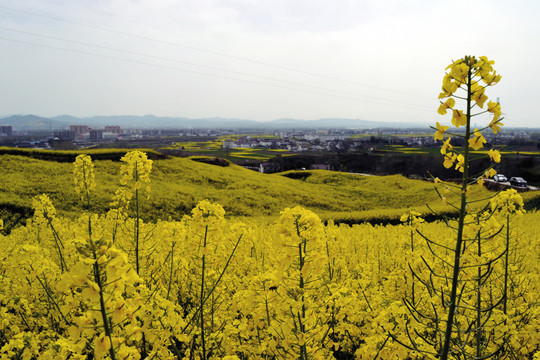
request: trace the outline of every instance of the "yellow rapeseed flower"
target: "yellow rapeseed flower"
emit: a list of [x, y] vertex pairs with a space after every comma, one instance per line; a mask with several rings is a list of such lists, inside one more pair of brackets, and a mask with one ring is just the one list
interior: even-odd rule
[[[126, 185], [132, 180], [134, 180], [134, 186], [137, 190], [137, 186], [141, 187], [140, 186], [140, 182], [145, 182], [149, 184], [150, 180], [149, 176], [152, 168], [152, 160], [148, 159], [146, 153], [139, 151], [130, 151], [123, 157], [121, 159], [124, 163], [121, 167], [120, 173], [122, 177], [121, 182], [122, 185]], [[150, 189], [147, 185], [146, 190]]]
[[500, 120], [494, 120], [496, 119], [492, 120], [488, 126], [491, 128], [494, 134], [497, 134], [501, 129], [500, 127], [504, 125]]
[[467, 123], [467, 118], [466, 114], [463, 113], [463, 111], [454, 109], [453, 111], [452, 124], [457, 128], [459, 128], [461, 126], [465, 126]]
[[449, 76], [445, 76], [443, 80], [443, 84], [442, 88], [443, 92], [439, 95], [439, 99], [443, 99], [442, 98], [451, 96], [456, 92], [459, 87], [459, 85], [454, 81], [451, 80], [453, 79]]
[[476, 102], [477, 105], [482, 109], [485, 102], [488, 98], [484, 93], [485, 92], [485, 88], [484, 87], [480, 85], [476, 81], [471, 84], [471, 100]]
[[451, 67], [450, 76], [459, 83], [458, 85], [462, 84], [466, 82], [469, 69], [469, 67], [463, 60], [459, 60], [455, 62], [451, 65]]
[[106, 353], [108, 352], [111, 345], [108, 336], [107, 336], [103, 333], [95, 340], [94, 349], [96, 358], [104, 358]]
[[495, 102], [489, 101], [487, 111], [493, 113], [493, 118], [492, 122], [497, 120], [500, 116], [502, 112], [501, 113], [501, 108], [499, 103]]
[[498, 195], [490, 199], [491, 210], [496, 211], [500, 213], [505, 215], [514, 213], [518, 214], [522, 214], [526, 211], [523, 208], [524, 204], [523, 199], [518, 193], [515, 189], [509, 189], [499, 193]]
[[455, 104], [455, 100], [453, 98], [449, 98], [443, 104], [442, 101], [440, 107], [439, 105], [438, 113], [442, 115], [444, 115], [446, 114], [448, 109], [452, 109], [453, 108]]
[[418, 227], [418, 225], [424, 222], [424, 219], [422, 218], [420, 213], [414, 210], [410, 209], [405, 213], [401, 216], [400, 221], [404, 223], [407, 223], [407, 225], [415, 227]]
[[94, 189], [95, 187], [94, 164], [93, 164], [90, 156], [86, 154], [81, 154], [76, 157], [74, 164], [73, 172], [74, 176], [75, 188], [76, 192], [82, 197], [90, 191]]
[[449, 138], [445, 141], [444, 141], [440, 151], [441, 153], [441, 154], [445, 155], [448, 151], [452, 151], [453, 147], [450, 143], [451, 139], [452, 138]]
[[488, 155], [493, 162], [499, 163], [501, 160], [501, 155], [499, 151], [497, 150], [490, 149], [488, 153]]
[[486, 143], [486, 140], [482, 134], [478, 129], [475, 129], [474, 132], [474, 137], [473, 137], [468, 140], [469, 144], [469, 146], [475, 150], [479, 150], [479, 149], [483, 148], [483, 144]]
[[463, 155], [459, 154], [456, 158], [457, 162], [455, 168], [457, 170], [463, 173], [464, 172], [464, 168], [465, 164], [464, 161], [465, 159]]
[[446, 154], [445, 155], [443, 165], [445, 168], [449, 168], [452, 167], [456, 159], [457, 155], [453, 153], [448, 153]]
[[56, 217], [56, 210], [54, 206], [48, 196], [44, 194], [36, 196], [32, 199], [32, 207], [34, 210], [34, 221], [37, 223], [46, 223]]
[[492, 168], [490, 169], [486, 171], [485, 171], [484, 175], [486, 178], [490, 178], [497, 174], [497, 171]]
[[449, 127], [450, 126], [443, 126], [438, 122], [437, 121], [436, 126], [437, 130], [434, 137], [435, 140], [442, 140], [444, 139], [444, 135], [443, 135]]

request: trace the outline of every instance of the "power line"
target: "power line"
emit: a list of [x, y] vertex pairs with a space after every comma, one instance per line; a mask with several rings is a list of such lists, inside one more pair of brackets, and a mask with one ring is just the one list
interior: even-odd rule
[[33, 16], [45, 18], [57, 21], [76, 25], [95, 29], [121, 35], [145, 40], [172, 46], [179, 47], [195, 51], [242, 61], [257, 64], [288, 71], [300, 73], [312, 76], [366, 87], [381, 90], [427, 99], [434, 100], [430, 97], [412, 93], [363, 83], [351, 80], [309, 72], [304, 70], [278, 65], [265, 62], [229, 54], [214, 51], [163, 40], [112, 29], [76, 21], [63, 19], [56, 17], [8, 7], [4, 6], [0, 6], [0, 9], [21, 13]]
[[[1, 27], [0, 30], [24, 34], [49, 39], [80, 45], [101, 49], [109, 50], [127, 54], [139, 56], [182, 64], [203, 68], [239, 75], [274, 81], [281, 83], [286, 83], [294, 85], [317, 89], [318, 90], [329, 91], [333, 93], [337, 92], [363, 98], [384, 102], [387, 99], [378, 97], [366, 95], [362, 95], [342, 90], [332, 89], [291, 81], [242, 72], [224, 69], [217, 67], [203, 65], [170, 58], [163, 57], [136, 52], [84, 42], [71, 40], [24, 31]], [[392, 101], [393, 103], [427, 109], [431, 110], [431, 108], [405, 102], [399, 101]], [[26, 43], [30, 45], [35, 43]]]
[[421, 108], [415, 105], [406, 104], [404, 105], [400, 105], [392, 101], [387, 102], [374, 100], [368, 100], [356, 97], [338, 95], [289, 87], [273, 84], [264, 83], [246, 79], [236, 78], [224, 75], [212, 74], [199, 71], [183, 69], [181, 68], [163, 65], [141, 61], [116, 57], [84, 51], [64, 48], [56, 46], [40, 44], [16, 39], [12, 39], [4, 37], [0, 37], [0, 40], [3, 40], [17, 43], [64, 51], [73, 53], [77, 53], [102, 58], [109, 59], [131, 63], [140, 64], [154, 67], [163, 68], [213, 77], [228, 79], [267, 86], [270, 87], [285, 89], [301, 92], [333, 97], [364, 102], [374, 103], [378, 104], [403, 108], [407, 108], [420, 111], [430, 111], [425, 108]]

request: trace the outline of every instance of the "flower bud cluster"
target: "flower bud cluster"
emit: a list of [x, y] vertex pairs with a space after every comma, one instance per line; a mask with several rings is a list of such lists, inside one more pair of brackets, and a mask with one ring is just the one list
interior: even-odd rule
[[117, 189], [110, 205], [115, 209], [117, 217], [121, 218], [125, 217], [130, 205], [130, 203], [134, 196], [134, 194], [139, 194], [143, 189], [143, 184], [146, 184], [144, 190], [147, 194], [147, 199], [149, 198], [151, 189], [149, 176], [152, 168], [152, 160], [148, 159], [146, 153], [137, 150], [129, 152], [120, 160], [124, 162], [120, 169], [120, 183], [121, 187]]
[[142, 188], [142, 183], [146, 183], [147, 185], [145, 189], [148, 193], [150, 190], [149, 184], [150, 180], [149, 176], [152, 168], [152, 160], [148, 159], [146, 153], [139, 151], [130, 151], [120, 160], [125, 163], [121, 167], [120, 172], [121, 178], [120, 183], [125, 186], [133, 180], [133, 189], [138, 190]]
[[73, 171], [74, 177], [75, 191], [81, 196], [81, 200], [84, 200], [85, 197], [88, 198], [89, 194], [96, 186], [95, 182], [94, 167], [90, 155], [82, 154], [78, 155], [74, 163], [74, 167]]
[[[470, 117], [488, 112], [494, 115], [488, 126], [496, 135], [502, 125], [500, 117], [501, 113], [500, 104], [489, 101], [485, 111], [474, 114], [470, 113], [474, 106], [483, 109], [488, 98], [485, 92], [486, 87], [497, 84], [502, 77], [493, 70], [494, 61], [489, 60], [484, 55], [478, 59], [473, 56], [467, 56], [452, 63], [446, 68], [447, 72], [443, 79], [442, 91], [438, 98], [447, 100], [441, 102], [437, 112], [443, 116], [450, 110], [452, 114], [451, 123], [456, 129], [462, 126], [470, 126]], [[450, 168], [455, 167], [456, 171], [465, 172], [464, 155], [453, 148], [450, 136], [445, 141], [445, 135], [450, 127], [442, 125], [437, 121], [435, 131], [434, 140], [443, 140], [441, 152], [444, 156], [443, 167]], [[455, 133], [454, 135], [465, 138], [468, 147], [474, 150], [483, 149], [486, 141], [481, 129], [475, 129], [464, 136]], [[460, 109], [456, 107], [456, 99], [470, 100], [471, 106], [466, 109]], [[490, 149], [489, 156], [492, 161], [500, 162], [500, 154], [498, 150]], [[479, 183], [483, 183], [484, 178], [495, 175], [494, 171], [489, 171], [480, 176]], [[462, 96], [455, 95], [460, 88], [466, 94]]]
[[490, 204], [491, 210], [503, 215], [516, 214], [521, 215], [525, 212], [523, 199], [519, 193], [514, 189], [508, 189], [501, 192], [494, 197], [490, 199]]
[[410, 209], [408, 211], [401, 216], [400, 221], [405, 224], [415, 228], [419, 226], [420, 224], [424, 223], [424, 219], [422, 218], [420, 213], [414, 210]]
[[33, 219], [36, 224], [45, 224], [51, 221], [56, 218], [56, 210], [54, 206], [48, 196], [43, 194], [37, 196], [32, 199], [32, 207], [34, 211], [34, 215]]
[[[449, 98], [445, 103], [441, 103], [438, 112], [442, 115], [446, 114], [448, 109], [453, 111], [452, 123], [457, 127], [466, 125], [466, 119], [463, 111], [454, 109], [455, 101], [452, 97], [458, 89], [466, 90], [470, 86], [471, 99], [479, 108], [483, 108], [485, 101], [489, 99], [484, 93], [486, 87], [497, 84], [501, 80], [501, 75], [497, 74], [493, 68], [494, 61], [488, 59], [484, 56], [477, 59], [473, 56], [467, 56], [454, 62], [447, 67], [448, 73], [444, 76], [443, 81], [442, 91], [439, 96], [439, 99]], [[493, 113], [493, 118], [491, 128], [501, 115], [500, 105], [489, 101], [487, 111]], [[484, 85], [480, 85], [480, 81], [484, 83]]]

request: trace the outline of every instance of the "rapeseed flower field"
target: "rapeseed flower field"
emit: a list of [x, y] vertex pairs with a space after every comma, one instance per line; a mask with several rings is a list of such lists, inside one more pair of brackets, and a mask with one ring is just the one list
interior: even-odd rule
[[[487, 102], [487, 110], [494, 118], [485, 129], [470, 129], [473, 104], [481, 109], [488, 100], [483, 91], [500, 80], [488, 58], [465, 57], [450, 64], [444, 77], [439, 114], [451, 111], [453, 128], [466, 127], [465, 133], [452, 133], [451, 127], [436, 123], [435, 137], [442, 142], [442, 166], [452, 167], [464, 174], [460, 184], [434, 179], [435, 194], [423, 212], [410, 206], [407, 192], [386, 207], [400, 210], [399, 225], [339, 224], [297, 204], [282, 208], [274, 216], [230, 217], [226, 208], [212, 199], [198, 201], [184, 216], [146, 220], [145, 215], [162, 183], [153, 179], [155, 175], [173, 173], [174, 169], [151, 159], [142, 151], [127, 152], [119, 163], [96, 164], [87, 153], [78, 155], [73, 165], [64, 164], [73, 185], [69, 198], [77, 213], [56, 211], [62, 200], [42, 194], [32, 198], [33, 215], [24, 226], [11, 228], [8, 234], [0, 220], [0, 359], [9, 359], [367, 359], [540, 359], [540, 273], [538, 265], [540, 255], [539, 211], [525, 211], [523, 198], [513, 189], [492, 193], [480, 187], [485, 179], [494, 175], [493, 164], [479, 174], [469, 174], [469, 162], [482, 155], [497, 164], [501, 152], [473, 153], [484, 146], [483, 130], [500, 131], [502, 111], [497, 103]], [[303, 181], [274, 176], [282, 181], [318, 186], [354, 183], [359, 178], [314, 171]], [[352, 196], [372, 196], [358, 184], [350, 190]], [[193, 180], [210, 176], [201, 163]], [[463, 90], [464, 107], [459, 109], [453, 96]], [[465, 146], [454, 147], [450, 137], [463, 136]], [[424, 221], [428, 211], [438, 213], [439, 221]], [[321, 198], [333, 212], [341, 199], [334, 202]], [[397, 178], [387, 177], [381, 181], [403, 185]], [[17, 164], [17, 157], [6, 157], [7, 164]], [[443, 212], [444, 207], [454, 208], [453, 212]]]

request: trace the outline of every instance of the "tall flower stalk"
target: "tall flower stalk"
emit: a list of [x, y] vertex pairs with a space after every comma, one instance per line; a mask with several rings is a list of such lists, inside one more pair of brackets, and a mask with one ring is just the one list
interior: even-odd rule
[[65, 246], [55, 225], [58, 221], [56, 217], [56, 209], [47, 195], [43, 194], [33, 198], [32, 203], [32, 207], [34, 211], [34, 221], [37, 226], [38, 224], [38, 242], [40, 242], [39, 233], [42, 226], [50, 228], [54, 242], [54, 246], [58, 253], [60, 267], [62, 272], [69, 270], [64, 254]]
[[[83, 209], [90, 211], [91, 207], [90, 196], [90, 192], [95, 189], [96, 183], [95, 185], [94, 165], [89, 155], [83, 154], [78, 155], [74, 163], [74, 170], [73, 168], [75, 190], [80, 196], [83, 203]], [[88, 214], [88, 231], [90, 238], [92, 235], [92, 225], [91, 221], [92, 215]]]
[[[141, 259], [140, 208], [140, 202], [143, 190], [142, 187], [146, 183], [145, 192], [150, 193], [149, 177], [152, 167], [152, 160], [148, 159], [146, 154], [140, 151], [130, 151], [120, 160], [124, 162], [121, 168], [120, 173], [122, 177], [120, 182], [124, 187], [121, 191], [117, 192], [117, 197], [123, 197], [126, 208], [128, 208], [130, 200], [134, 197], [135, 215], [135, 220], [133, 238], [133, 242], [135, 258], [136, 272], [140, 275], [141, 265], [140, 263]], [[122, 203], [122, 201], [117, 202]]]
[[88, 211], [90, 207], [90, 192], [95, 189], [96, 183], [95, 184], [94, 166], [90, 156], [86, 154], [82, 154], [77, 156], [75, 161], [73, 170], [74, 178], [75, 191], [79, 194], [83, 203], [83, 208], [84, 206]]
[[[410, 252], [414, 254], [415, 248], [414, 235], [419, 226], [425, 221], [421, 216], [421, 214], [416, 211], [411, 209], [407, 212], [401, 216], [400, 221], [402, 222], [410, 228]], [[415, 280], [414, 276], [411, 276], [411, 290], [410, 295], [412, 306], [416, 303], [415, 288]]]
[[[448, 168], [455, 164], [455, 169], [462, 173], [461, 196], [459, 208], [459, 215], [452, 270], [451, 285], [451, 290], [448, 302], [448, 311], [443, 344], [440, 351], [440, 359], [445, 360], [449, 357], [454, 325], [458, 294], [460, 284], [459, 279], [462, 270], [461, 260], [464, 238], [465, 220], [469, 209], [468, 192], [471, 179], [469, 174], [471, 149], [476, 150], [481, 149], [486, 141], [481, 132], [477, 129], [471, 132], [471, 118], [486, 112], [492, 113], [493, 117], [489, 126], [495, 134], [500, 130], [500, 118], [501, 112], [499, 104], [489, 101], [487, 110], [473, 114], [473, 106], [483, 108], [485, 102], [488, 98], [484, 93], [486, 87], [493, 85], [499, 82], [501, 78], [492, 68], [493, 61], [489, 61], [486, 57], [476, 58], [472, 56], [465, 56], [447, 67], [448, 72], [443, 79], [442, 92], [438, 99], [448, 99], [439, 106], [439, 113], [445, 115], [448, 109], [452, 111], [452, 124], [457, 128], [465, 126], [465, 134], [461, 135], [464, 139], [464, 146], [461, 153], [449, 148], [450, 140], [445, 141], [446, 147], [442, 146], [445, 152], [445, 161], [444, 166]], [[466, 101], [465, 111], [455, 108], [456, 98]], [[437, 128], [435, 138], [440, 138], [446, 130], [437, 123]], [[491, 171], [480, 177], [481, 182], [485, 176], [493, 175]], [[461, 90], [461, 94], [457, 94], [457, 90]]]
[[[486, 153], [479, 152], [487, 142], [482, 132], [490, 128], [496, 135], [502, 126], [500, 103], [489, 101], [485, 91], [487, 87], [497, 84], [501, 77], [493, 69], [494, 62], [484, 57], [465, 56], [449, 65], [443, 80], [438, 113], [445, 116], [450, 110], [452, 127], [457, 130], [449, 131], [450, 127], [436, 122], [434, 139], [442, 141], [441, 153], [444, 157], [443, 166], [461, 173], [461, 184], [456, 184], [435, 179], [437, 185], [458, 196], [458, 202], [447, 202], [459, 213], [456, 219], [445, 219], [446, 224], [452, 231], [453, 237], [435, 240], [420, 233], [426, 242], [431, 258], [419, 255], [426, 271], [412, 270], [414, 278], [424, 285], [426, 297], [420, 298], [415, 294], [413, 300], [404, 300], [412, 317], [410, 322], [424, 330], [407, 331], [409, 348], [420, 354], [432, 356], [443, 360], [454, 359], [491, 358], [501, 353], [504, 345], [495, 343], [500, 340], [490, 336], [490, 328], [497, 325], [494, 314], [504, 298], [506, 289], [500, 289], [493, 276], [493, 268], [498, 267], [505, 250], [496, 245], [494, 239], [504, 226], [498, 223], [489, 208], [489, 202], [483, 205], [470, 199], [470, 188], [476, 182], [482, 186], [486, 178], [495, 176], [494, 164], [500, 162], [500, 152], [492, 148]], [[486, 127], [478, 129], [471, 126], [472, 118], [482, 114], [491, 114], [492, 118]], [[474, 161], [483, 157], [489, 158], [493, 164], [481, 170], [471, 166]], [[452, 137], [462, 139], [459, 147], [452, 143]], [[442, 200], [446, 201], [446, 197], [437, 190]]]

